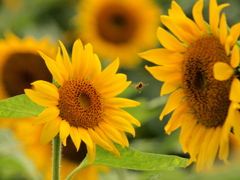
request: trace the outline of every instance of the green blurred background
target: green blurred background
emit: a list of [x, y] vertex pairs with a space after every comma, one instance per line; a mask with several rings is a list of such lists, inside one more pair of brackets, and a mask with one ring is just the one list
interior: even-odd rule
[[[164, 133], [164, 128], [170, 116], [166, 116], [163, 121], [159, 121], [159, 115], [165, 104], [168, 96], [159, 97], [159, 93], [162, 83], [153, 78], [144, 68], [145, 65], [154, 65], [144, 60], [137, 68], [131, 69], [119, 69], [119, 71], [128, 75], [128, 79], [134, 83], [143, 82], [149, 84], [143, 88], [141, 94], [131, 85], [121, 96], [133, 99], [141, 102], [141, 106], [129, 110], [142, 124], [141, 128], [136, 128], [136, 138], [129, 136], [130, 142], [130, 146], [140, 151], [163, 154], [172, 154], [184, 157], [188, 157], [188, 155], [183, 153], [180, 145], [178, 141], [179, 129], [175, 131], [169, 136]], [[71, 19], [77, 14], [75, 7], [78, 1], [72, 0], [8, 0], [13, 2], [14, 7], [7, 5], [5, 1], [0, 1], [0, 38], [4, 38], [4, 32], [11, 31], [19, 37], [31, 35], [37, 38], [49, 35], [54, 43], [58, 40], [66, 40], [65, 34], [70, 31], [73, 26]], [[36, 176], [34, 170], [34, 165], [30, 160], [26, 158], [21, 146], [21, 142], [18, 142], [12, 134], [10, 130], [4, 129], [0, 129], [0, 180], [24, 179], [41, 179], [41, 177]], [[124, 179], [135, 180], [146, 179], [149, 175], [150, 179], [165, 179], [163, 180], [173, 179], [240, 179], [240, 171], [237, 169], [225, 169], [220, 172], [216, 171], [209, 174], [196, 174], [192, 166], [185, 169], [176, 169], [172, 171], [150, 172], [143, 172], [124, 170], [113, 170], [108, 173], [100, 173], [100, 180], [120, 180]], [[231, 26], [240, 21], [240, 0], [218, 0], [218, 4], [229, 2], [232, 5], [222, 11], [226, 12], [228, 25]], [[196, 0], [176, 0], [184, 10], [188, 17], [192, 17], [191, 11]], [[167, 14], [167, 9], [170, 9], [171, 0], [155, 0], [156, 4], [162, 10], [162, 14]], [[208, 0], [205, 0], [204, 17], [208, 19]], [[156, 174], [155, 176], [150, 176], [151, 174]], [[19, 2], [20, 8], [17, 7]], [[103, 66], [108, 65], [103, 63]]]

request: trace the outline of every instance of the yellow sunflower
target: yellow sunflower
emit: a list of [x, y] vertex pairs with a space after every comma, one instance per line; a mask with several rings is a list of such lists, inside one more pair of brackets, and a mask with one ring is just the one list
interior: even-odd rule
[[107, 60], [112, 61], [118, 56], [120, 59], [120, 67], [130, 68], [135, 66], [141, 62], [137, 54], [138, 53], [149, 48], [153, 48], [156, 44], [156, 39], [154, 35], [155, 30], [159, 24], [160, 8], [150, 0], [138, 0], [138, 2], [127, 0], [114, 0], [116, 1], [108, 0], [84, 0], [79, 3], [77, 10], [78, 13], [74, 20], [75, 24], [78, 29], [77, 35], [85, 42], [91, 43], [95, 49], [97, 54]]
[[31, 83], [37, 80], [41, 79], [52, 82], [52, 76], [45, 64], [44, 61], [37, 51], [37, 49], [47, 54], [52, 57], [56, 54], [57, 50], [57, 46], [52, 44], [51, 44], [50, 40], [46, 37], [42, 38], [43, 39], [37, 40], [30, 36], [26, 37], [22, 39], [18, 37], [11, 33], [7, 33], [5, 39], [0, 39], [0, 55], [1, 53], [0, 60], [0, 99], [8, 98], [16, 95], [23, 94], [25, 88], [31, 88]]
[[[51, 168], [52, 160], [52, 149], [51, 144], [45, 145], [40, 144], [39, 141], [43, 127], [42, 125], [38, 126], [32, 126], [32, 122], [34, 118], [29, 118], [9, 119], [3, 119], [9, 123], [1, 126], [1, 127], [10, 128], [16, 138], [21, 144], [25, 153], [27, 158], [31, 160], [36, 169], [36, 173], [37, 172], [39, 176], [41, 173], [44, 180], [52, 180], [52, 166]], [[86, 155], [86, 147], [82, 144], [80, 149], [77, 153], [73, 147], [72, 142], [68, 139], [68, 146], [63, 147], [61, 165], [61, 180], [65, 179], [81, 162]], [[87, 180], [99, 180], [99, 171], [103, 171], [106, 172], [108, 167], [92, 165], [94, 166], [89, 166], [83, 169], [76, 174], [73, 179], [78, 180], [82, 179]]]
[[96, 144], [97, 144], [117, 156], [121, 156], [112, 141], [112, 140], [124, 147], [130, 145], [124, 131], [128, 132], [135, 135], [135, 131], [131, 123], [140, 126], [140, 122], [121, 108], [126, 107], [135, 107], [140, 103], [126, 98], [115, 97], [127, 88], [131, 82], [127, 81], [126, 75], [120, 73], [116, 74], [119, 64], [118, 60], [115, 61], [102, 71], [100, 62], [97, 55], [93, 54], [92, 46], [88, 43], [84, 49], [81, 40], [76, 40], [73, 46], [71, 61], [64, 46], [60, 41], [60, 44], [63, 54], [61, 56], [60, 47], [55, 61], [40, 51], [40, 53], [48, 68], [52, 74], [55, 80], [54, 84], [44, 81], [37, 81], [32, 84], [35, 89], [25, 89], [25, 93], [31, 100], [40, 105], [47, 108], [35, 119], [34, 124], [45, 123], [41, 137], [41, 143], [45, 144], [52, 140], [59, 132], [60, 138], [64, 146], [66, 146], [66, 141], [69, 135], [78, 151], [82, 140], [86, 145], [89, 158], [89, 162], [93, 162], [96, 152]]
[[[239, 135], [240, 127], [238, 107], [240, 90], [240, 85], [238, 79], [229, 75], [229, 72], [223, 72], [224, 76], [230, 77], [227, 81], [219, 81], [213, 78], [213, 67], [216, 62], [222, 62], [236, 67], [239, 62], [239, 52], [236, 43], [239, 36], [240, 28], [239, 23], [228, 29], [225, 13], [220, 16], [221, 10], [230, 4], [218, 5], [216, 0], [210, 0], [209, 11], [209, 24], [204, 21], [202, 13], [203, 5], [203, 0], [198, 0], [192, 9], [194, 21], [187, 17], [179, 5], [173, 0], [168, 15], [161, 16], [161, 21], [175, 36], [160, 27], [158, 28], [157, 35], [160, 42], [165, 48], [153, 49], [141, 54], [140, 56], [158, 65], [154, 67], [145, 67], [157, 80], [164, 81], [161, 91], [161, 96], [165, 94], [171, 93], [167, 103], [160, 116], [160, 121], [166, 115], [174, 111], [168, 123], [165, 127], [167, 135], [181, 126], [181, 131], [179, 140], [182, 146], [184, 152], [188, 152], [190, 156], [189, 164], [196, 162], [196, 169], [199, 172], [205, 168], [209, 169], [213, 164], [216, 156], [227, 164], [228, 160], [230, 141], [235, 141], [240, 142]], [[230, 129], [233, 128], [233, 133]]]

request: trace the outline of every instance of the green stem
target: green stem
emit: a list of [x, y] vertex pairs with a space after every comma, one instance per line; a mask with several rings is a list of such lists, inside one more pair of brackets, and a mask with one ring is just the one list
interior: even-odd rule
[[60, 169], [61, 153], [61, 141], [59, 135], [58, 135], [53, 139], [52, 144], [52, 154], [53, 158], [52, 163], [52, 171], [53, 171], [52, 175], [52, 179], [55, 180], [59, 180], [60, 178]]
[[67, 177], [65, 180], [71, 180], [72, 177], [79, 171], [85, 167], [89, 165], [87, 161], [88, 161], [86, 157], [85, 158], [78, 167], [73, 170]]

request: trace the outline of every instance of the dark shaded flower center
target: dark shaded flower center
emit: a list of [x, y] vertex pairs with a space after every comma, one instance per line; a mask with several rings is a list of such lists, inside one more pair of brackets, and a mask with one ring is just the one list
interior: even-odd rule
[[81, 79], [75, 78], [66, 82], [63, 86], [59, 88], [59, 101], [60, 117], [64, 120], [68, 121], [70, 125], [70, 126], [86, 128], [92, 128], [98, 124], [103, 118], [103, 114], [104, 108], [102, 102], [101, 96], [87, 79]]
[[87, 149], [85, 144], [82, 140], [81, 145], [79, 151], [76, 151], [76, 148], [70, 137], [68, 137], [67, 140], [67, 146], [63, 146], [62, 149], [62, 153], [63, 159], [65, 159], [72, 162], [77, 164], [79, 165], [83, 160], [86, 156], [87, 152]]
[[226, 54], [224, 47], [220, 42], [218, 38], [214, 36], [207, 36], [193, 42], [189, 47], [184, 57], [183, 66], [183, 88], [185, 95], [186, 100], [190, 109], [191, 113], [193, 113], [198, 122], [208, 128], [213, 127], [222, 126], [224, 123], [227, 116], [228, 110], [230, 104], [229, 95], [232, 79], [225, 81], [219, 81], [214, 79], [213, 74], [213, 65], [217, 62], [224, 62], [229, 64], [230, 58]]
[[129, 8], [125, 7], [120, 4], [117, 4], [113, 3], [103, 7], [96, 16], [97, 30], [100, 36], [106, 41], [110, 43], [117, 44], [121, 44], [129, 42], [134, 36], [137, 30], [138, 26], [139, 23], [137, 18], [131, 10], [131, 8]]
[[3, 66], [2, 77], [3, 84], [6, 91], [10, 97], [16, 95], [23, 94], [25, 88], [31, 88], [31, 83], [37, 80], [45, 80], [51, 82], [52, 80], [52, 76], [48, 69], [47, 68], [43, 59], [38, 54], [26, 53], [16, 53], [10, 55]]

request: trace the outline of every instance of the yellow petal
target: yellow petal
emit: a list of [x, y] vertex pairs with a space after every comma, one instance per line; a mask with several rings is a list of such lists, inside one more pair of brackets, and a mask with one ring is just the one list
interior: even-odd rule
[[58, 83], [59, 85], [63, 85], [63, 81], [64, 82], [60, 72], [56, 64], [56, 61], [55, 61], [43, 53], [41, 52], [39, 52], [39, 53], [43, 59], [44, 59], [47, 66], [49, 70]]
[[240, 102], [240, 83], [238, 79], [236, 78], [234, 78], [231, 85], [230, 94], [229, 98], [231, 101]]
[[178, 52], [186, 52], [186, 50], [187, 50], [185, 46], [171, 34], [165, 30], [163, 28], [159, 27], [157, 33], [158, 38], [161, 44], [167, 49]]
[[136, 101], [130, 99], [124, 98], [116, 97], [114, 98], [109, 98], [104, 100], [107, 106], [111, 106], [122, 107], [136, 107], [136, 106], [140, 105], [140, 103]]
[[113, 150], [111, 151], [109, 151], [115, 155], [115, 156], [120, 157], [120, 153], [119, 152], [114, 145], [111, 139], [107, 136], [105, 132], [98, 127], [95, 127], [94, 129], [99, 136], [112, 147]]
[[70, 127], [69, 123], [65, 120], [64, 119], [61, 123], [60, 128], [60, 138], [64, 146], [66, 146], [66, 140], [70, 133]]
[[104, 121], [110, 125], [111, 126], [121, 131], [129, 132], [130, 133], [134, 136], [135, 136], [135, 131], [133, 127], [128, 121], [121, 117], [114, 115], [106, 115], [104, 119]]
[[168, 123], [164, 128], [166, 132], [168, 135], [173, 131], [177, 129], [181, 125], [183, 118], [186, 112], [187, 115], [186, 109], [187, 111], [188, 107], [186, 101], [186, 100], [184, 101], [180, 104], [179, 105], [174, 111], [169, 121], [168, 122]]
[[181, 81], [182, 77], [178, 76], [176, 77], [175, 77], [171, 80], [165, 82], [162, 86], [160, 96], [162, 96], [166, 94], [168, 94], [172, 92], [181, 86]]
[[78, 76], [76, 75], [80, 74], [82, 66], [81, 68], [81, 56], [83, 52], [83, 45], [80, 39], [78, 39], [74, 42], [72, 50], [72, 64], [74, 72], [74, 76]]
[[228, 26], [226, 21], [226, 17], [225, 13], [223, 13], [220, 20], [220, 26], [219, 30], [220, 36], [219, 34], [220, 38], [221, 44], [224, 45], [226, 41], [228, 33]]
[[239, 49], [237, 45], [234, 45], [232, 51], [231, 57], [231, 61], [230, 62], [232, 67], [234, 68], [238, 67], [239, 63]]
[[81, 138], [78, 130], [76, 127], [71, 126], [70, 129], [70, 135], [73, 142], [77, 150], [78, 151], [80, 147], [81, 142]]
[[207, 155], [208, 152], [207, 151], [211, 138], [212, 137], [214, 132], [214, 128], [210, 128], [206, 131], [205, 132], [205, 136], [203, 140], [202, 138], [202, 145], [200, 151], [199, 149], [199, 154], [197, 162], [197, 166], [196, 168], [197, 172], [199, 172], [203, 170], [206, 165], [207, 160], [208, 162]]
[[110, 77], [108, 76], [114, 76], [112, 75], [116, 74], [117, 71], [119, 67], [119, 61], [118, 59], [114, 61], [112, 63], [106, 67], [95, 81], [100, 81], [98, 80], [104, 81], [108, 81], [106, 80]]
[[207, 148], [207, 159], [206, 164], [208, 169], [210, 169], [212, 166], [216, 156], [218, 152], [220, 139], [219, 139], [221, 131], [221, 127], [219, 126], [217, 127], [216, 127], [212, 136], [211, 138], [210, 136], [210, 141]]
[[72, 74], [72, 67], [70, 59], [67, 51], [65, 47], [61, 41], [59, 39], [59, 43], [63, 53], [63, 62], [66, 69], [70, 76], [72, 76], [73, 72]]
[[228, 40], [229, 47], [231, 47], [235, 44], [239, 37], [240, 31], [240, 23], [238, 23], [234, 25], [230, 28], [229, 37], [228, 35], [229, 41]]
[[134, 124], [139, 127], [141, 126], [139, 125], [141, 125], [139, 121], [130, 114], [127, 112], [119, 108], [115, 108], [111, 106], [110, 107], [108, 106], [105, 107], [106, 112], [105, 113], [119, 116], [123, 118], [132, 124]]
[[88, 135], [88, 131], [86, 129], [82, 128], [79, 127], [78, 129], [80, 136], [80, 137], [88, 147], [92, 149], [94, 145], [92, 140], [89, 134]]
[[174, 34], [175, 34], [176, 37], [182, 42], [189, 44], [193, 41], [192, 38], [192, 36], [186, 31], [185, 31], [177, 26], [172, 20], [169, 16], [166, 16], [162, 15], [161, 18], [161, 22]]
[[40, 113], [38, 117], [34, 120], [33, 125], [36, 125], [42, 123], [46, 123], [52, 120], [53, 119], [55, 119], [58, 115], [59, 117], [60, 110], [56, 107], [51, 107], [47, 108]]
[[130, 81], [126, 82], [123, 82], [119, 81], [118, 83], [114, 83], [107, 87], [102, 88], [100, 92], [100, 95], [101, 93], [103, 98], [107, 98], [114, 97], [123, 92], [131, 83]]
[[58, 101], [51, 100], [43, 97], [41, 97], [41, 95], [37, 92], [33, 90], [29, 89], [26, 89], [24, 90], [26, 95], [34, 102], [37, 104], [38, 104], [44, 107], [56, 106], [58, 105]]
[[92, 79], [94, 80], [95, 79], [100, 75], [102, 70], [101, 63], [97, 55], [95, 53], [93, 56], [93, 65], [89, 74], [90, 74], [91, 78]]
[[123, 142], [122, 136], [119, 131], [114, 128], [106, 123], [105, 122], [101, 122], [100, 124], [99, 122], [99, 126], [102, 130], [103, 131], [105, 132], [107, 136], [117, 143], [123, 146], [123, 147], [125, 146]]
[[167, 102], [162, 112], [161, 111], [160, 120], [162, 120], [165, 115], [170, 113], [171, 112], [178, 106], [180, 102], [183, 98], [183, 90], [181, 89], [177, 89], [179, 90], [174, 91], [169, 97]]
[[154, 78], [160, 81], [171, 81], [171, 80], [176, 78], [177, 77], [181, 77], [182, 75], [182, 73], [180, 69], [174, 67], [158, 66], [150, 67], [146, 66], [145, 68], [154, 76]]
[[232, 67], [227, 64], [223, 62], [218, 62], [214, 64], [213, 71], [214, 78], [220, 81], [224, 81], [228, 79], [234, 74], [234, 69], [233, 71]]
[[181, 64], [184, 56], [180, 53], [179, 52], [171, 51], [167, 49], [163, 48], [157, 48], [159, 49], [155, 49], [149, 50], [145, 52], [139, 54], [139, 56], [145, 59], [158, 65], [172, 65]]
[[182, 147], [184, 153], [188, 152], [188, 148], [187, 148], [190, 141], [191, 141], [192, 133], [196, 131], [194, 131], [195, 129], [196, 123], [197, 123], [192, 114], [188, 114], [188, 117], [185, 117], [185, 119], [183, 119], [181, 127], [181, 133], [180, 131], [179, 141]]
[[206, 36], [208, 33], [208, 32], [204, 19], [202, 14], [203, 4], [203, 0], [200, 0], [196, 2], [194, 6], [192, 11], [193, 17], [195, 21], [198, 26], [204, 33]]
[[86, 144], [88, 155], [87, 153], [89, 163], [92, 163], [94, 160], [96, 156], [96, 146], [95, 145], [92, 147], [91, 148], [87, 145]]
[[98, 135], [98, 133], [96, 133], [93, 129], [89, 128], [88, 131], [89, 134], [94, 143], [98, 144], [100, 146], [105, 149], [109, 151], [111, 151], [114, 149], [110, 146], [112, 145], [107, 144], [109, 143], [107, 142]]
[[36, 89], [39, 94], [43, 97], [50, 99], [58, 101], [57, 100], [59, 99], [59, 95], [57, 87], [51, 83], [50, 83], [46, 81], [45, 81], [40, 80], [36, 81], [32, 83], [31, 83]]
[[41, 144], [46, 144], [52, 140], [58, 133], [60, 128], [61, 121], [62, 121], [60, 117], [58, 117], [49, 122], [45, 124], [44, 128], [43, 128], [40, 140]]

